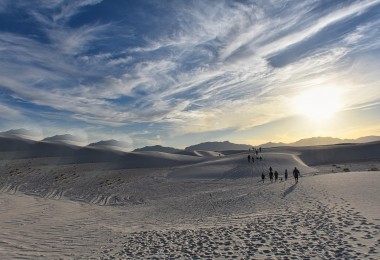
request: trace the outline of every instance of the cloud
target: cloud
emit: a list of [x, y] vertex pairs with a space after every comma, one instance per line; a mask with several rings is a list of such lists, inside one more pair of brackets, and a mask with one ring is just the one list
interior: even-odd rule
[[[296, 93], [318, 85], [344, 82], [349, 88], [353, 85], [347, 68], [352, 69], [358, 61], [355, 55], [378, 50], [379, 37], [376, 18], [360, 21], [361, 15], [377, 7], [380, 1], [360, 1], [339, 4], [331, 3], [324, 5], [314, 1], [292, 1], [282, 4], [269, 2], [229, 1], [206, 2], [202, 1], [185, 1], [137, 3], [133, 13], [114, 12], [115, 18], [99, 19], [110, 14], [91, 12], [97, 4], [110, 4], [102, 1], [41, 1], [33, 5], [28, 2], [18, 1], [12, 4], [13, 8], [21, 8], [38, 29], [39, 35], [32, 35], [18, 31], [0, 31], [0, 87], [9, 92], [9, 101], [20, 99], [26, 104], [40, 108], [39, 113], [47, 106], [58, 118], [64, 115], [65, 119], [92, 125], [120, 128], [142, 123], [154, 123], [167, 126], [166, 134], [176, 136], [197, 132], [214, 131], [220, 129], [245, 129], [293, 115], [288, 103]], [[355, 99], [348, 98], [351, 106], [378, 98], [370, 94], [379, 78], [372, 73], [368, 79], [376, 83], [367, 83], [363, 76], [358, 78], [360, 86], [366, 85], [368, 92], [355, 95]], [[321, 31], [338, 25], [347, 27], [341, 35], [330, 35], [322, 39]], [[2, 12], [13, 12], [9, 2], [0, 6]], [[308, 40], [314, 37], [320, 38], [319, 44], [308, 45]], [[342, 23], [355, 18], [357, 26], [351, 28], [349, 23]], [[291, 51], [295, 45], [302, 45], [302, 50], [297, 53]], [[85, 13], [85, 18], [79, 22], [74, 19]], [[146, 20], [127, 20], [142, 17]]]
[[16, 109], [10, 107], [9, 105], [3, 104], [0, 103], [0, 117], [7, 120], [21, 119], [22, 118], [22, 114]]
[[269, 55], [284, 49], [294, 44], [302, 41], [316, 34], [326, 27], [338, 22], [351, 16], [357, 15], [371, 7], [376, 5], [380, 3], [379, 0], [373, 1], [360, 1], [357, 3], [341, 9], [335, 11], [318, 19], [317, 22], [300, 31], [296, 31], [279, 39], [276, 41], [260, 48], [259, 52], [264, 56]]
[[85, 51], [89, 46], [91, 44], [99, 37], [102, 32], [106, 31], [109, 25], [92, 25], [88, 26], [83, 26], [75, 29], [69, 28], [63, 28], [59, 30], [55, 28], [47, 29], [47, 33], [51, 41], [54, 42], [54, 47], [61, 51], [63, 54], [76, 55]]
[[8, 1], [4, 0], [5, 1], [1, 1], [0, 4], [0, 13], [5, 12], [8, 6]]
[[54, 26], [65, 25], [72, 17], [80, 12], [82, 7], [94, 5], [101, 3], [104, 0], [81, 0], [83, 1], [76, 0], [72, 1], [64, 0], [39, 0], [33, 2], [17, 1], [13, 1], [16, 3], [13, 3], [16, 8], [28, 8], [30, 13], [39, 21], [46, 26]]

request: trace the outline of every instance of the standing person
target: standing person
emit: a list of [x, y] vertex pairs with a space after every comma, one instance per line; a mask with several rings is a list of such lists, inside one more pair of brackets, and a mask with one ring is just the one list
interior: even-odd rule
[[286, 168], [285, 170], [284, 177], [285, 177], [285, 181], [286, 181], [288, 177], [288, 173]]
[[298, 179], [300, 174], [299, 170], [295, 167], [293, 171], [294, 179], [295, 177], [295, 183], [298, 183]]
[[263, 184], [265, 180], [265, 175], [263, 171], [261, 176], [262, 180]]
[[277, 182], [278, 178], [278, 173], [276, 170], [274, 173], [275, 182]]
[[270, 176], [270, 181], [273, 182], [273, 172], [271, 167], [270, 166], [269, 178]]
[[248, 158], [248, 162], [250, 162], [251, 157], [250, 154], [249, 154], [247, 158]]
[[262, 150], [260, 146], [259, 148], [260, 154]]
[[254, 163], [254, 156], [252, 156], [252, 163]]

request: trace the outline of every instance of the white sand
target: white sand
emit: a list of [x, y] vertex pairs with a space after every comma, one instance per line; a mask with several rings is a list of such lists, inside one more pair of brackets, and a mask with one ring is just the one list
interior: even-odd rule
[[[46, 157], [17, 159], [20, 152], [13, 152], [14, 159], [9, 158], [11, 152], [3, 151], [4, 159], [0, 161], [0, 182], [3, 191], [0, 195], [0, 259], [56, 259], [60, 258], [137, 259], [163, 259], [174, 258], [197, 259], [264, 259], [268, 258], [295, 259], [380, 259], [380, 234], [379, 171], [366, 172], [331, 173], [331, 168], [340, 171], [350, 166], [358, 170], [379, 167], [379, 162], [374, 160], [340, 164], [306, 166], [296, 155], [299, 151], [271, 151], [263, 153], [264, 160], [248, 164], [245, 152], [221, 156], [211, 153], [201, 153], [197, 156], [171, 155], [160, 153], [139, 153], [122, 156], [132, 161], [84, 162], [78, 159], [75, 163], [66, 163], [72, 159], [65, 157]], [[260, 177], [262, 170], [267, 171], [269, 165], [279, 172], [282, 178], [285, 167], [290, 171], [295, 166], [301, 169], [302, 179], [295, 185], [290, 173], [289, 181], [262, 184]]]

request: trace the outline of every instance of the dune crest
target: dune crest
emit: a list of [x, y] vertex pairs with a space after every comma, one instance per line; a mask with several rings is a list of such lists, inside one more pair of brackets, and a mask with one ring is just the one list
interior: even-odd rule
[[[280, 258], [284, 257], [303, 258], [379, 258], [380, 225], [378, 200], [380, 177], [378, 154], [380, 143], [337, 145], [318, 147], [282, 147], [267, 149], [257, 155], [246, 150], [224, 151], [186, 151], [182, 154], [151, 151], [127, 152], [98, 148], [72, 146], [65, 143], [36, 141], [0, 136], [0, 220], [2, 224], [0, 259], [25, 258], [29, 259], [86, 258], [158, 259], [177, 258]], [[268, 178], [269, 167], [280, 174], [278, 180], [270, 182]], [[295, 166], [301, 171], [301, 177], [296, 185], [291, 172]], [[261, 177], [262, 172], [266, 177], [263, 184]], [[283, 174], [288, 169], [288, 180]]]

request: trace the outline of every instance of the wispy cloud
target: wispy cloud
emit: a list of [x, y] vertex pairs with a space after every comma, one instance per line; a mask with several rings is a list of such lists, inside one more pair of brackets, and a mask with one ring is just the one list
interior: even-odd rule
[[0, 117], [7, 120], [22, 119], [22, 113], [19, 111], [15, 109], [10, 107], [9, 105], [3, 104], [0, 103]]
[[[222, 129], [244, 129], [293, 115], [291, 109], [286, 109], [294, 96], [299, 92], [318, 85], [344, 83], [347, 87], [347, 107], [366, 102], [375, 101], [379, 98], [371, 94], [380, 78], [373, 73], [365, 73], [372, 83], [368, 83], [364, 77], [358, 76], [359, 82], [349, 83], [347, 69], [352, 69], [359, 60], [379, 64], [364, 57], [363, 53], [379, 52], [379, 16], [373, 9], [380, 10], [380, 1], [356, 1], [337, 3], [323, 3], [316, 1], [286, 1], [282, 3], [247, 1], [219, 1], [215, 2], [195, 1], [178, 1], [159, 3], [142, 1], [131, 5], [129, 9], [122, 2], [118, 8], [106, 1], [70, 1], [60, 0], [52, 1], [40, 0], [33, 4], [23, 1], [1, 2], [0, 11], [11, 14], [16, 9], [28, 17], [21, 26], [28, 28], [29, 22], [39, 30], [32, 35], [20, 30], [0, 30], [0, 87], [10, 92], [9, 98], [62, 112], [75, 123], [121, 128], [135, 124], [152, 122], [170, 127], [166, 134], [173, 136]], [[368, 90], [352, 98], [353, 84], [364, 86]], [[95, 8], [104, 4], [112, 14], [100, 13]], [[332, 28], [345, 28], [337, 35]], [[57, 120], [62, 115], [57, 112]]]
[[372, 0], [368, 1], [360, 1], [352, 5], [347, 7], [341, 8], [320, 18], [314, 23], [300, 31], [296, 31], [290, 34], [285, 36], [274, 42], [260, 48], [260, 53], [265, 56], [269, 55], [286, 48], [289, 46], [302, 41], [316, 34], [325, 28], [351, 16], [360, 14], [364, 11], [373, 6], [378, 5], [380, 1], [376, 0]]
[[60, 50], [63, 54], [76, 55], [86, 51], [90, 46], [99, 36], [103, 32], [110, 26], [106, 25], [92, 25], [90, 26], [83, 26], [75, 29], [69, 28], [63, 28], [58, 31], [56, 28], [48, 29], [46, 30], [50, 40], [54, 43], [56, 49]]

